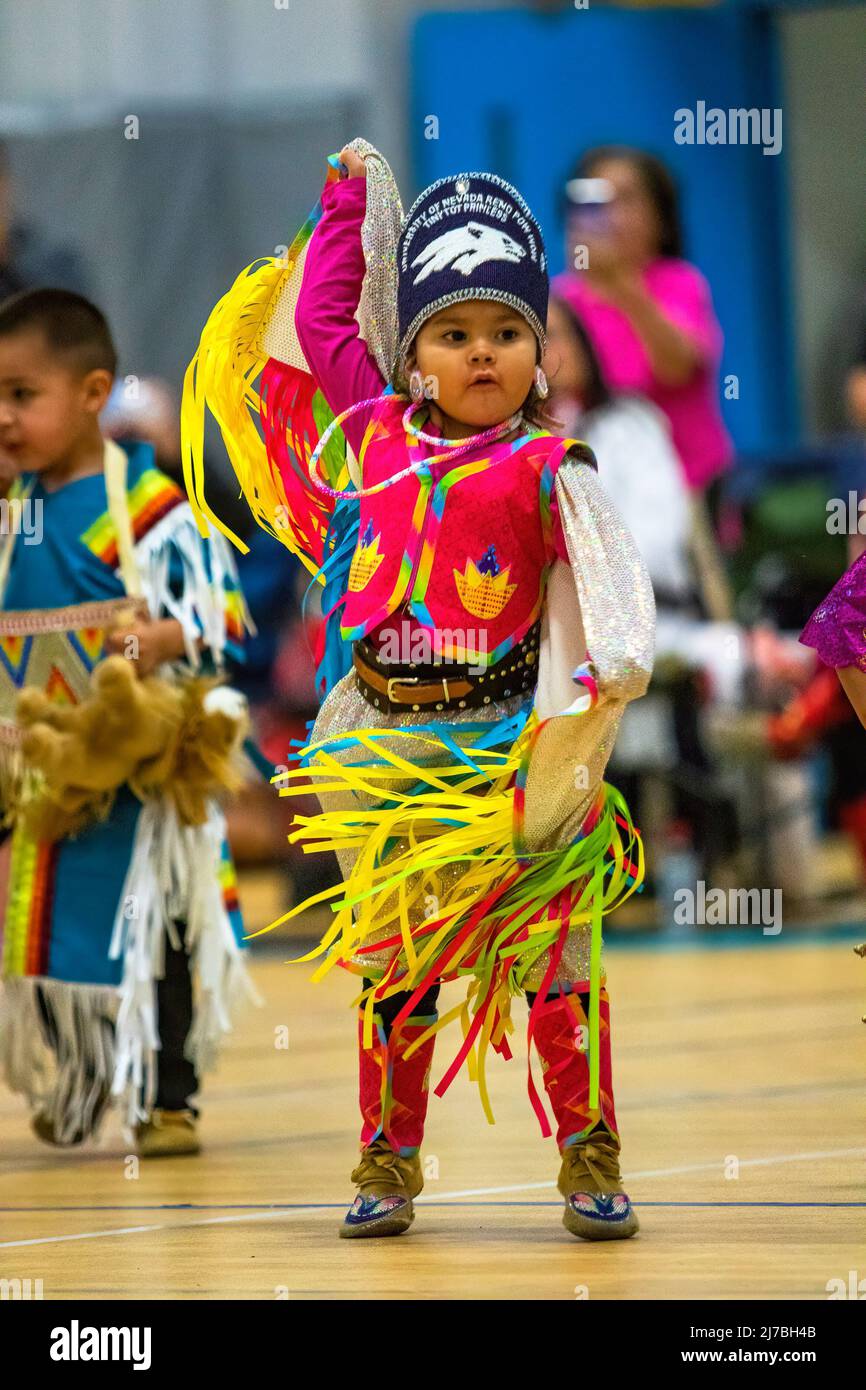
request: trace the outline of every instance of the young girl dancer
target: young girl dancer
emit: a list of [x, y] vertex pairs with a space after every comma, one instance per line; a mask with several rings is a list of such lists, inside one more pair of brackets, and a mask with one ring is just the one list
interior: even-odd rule
[[[320, 203], [284, 261], [251, 267], [216, 308], [188, 374], [185, 433], [189, 489], [204, 516], [215, 521], [201, 494], [200, 453], [204, 405], [216, 414], [244, 490], [260, 521], [299, 552], [322, 583], [327, 637], [318, 668], [326, 698], [286, 791], [315, 784], [323, 812], [297, 818], [292, 838], [311, 850], [336, 849], [346, 883], [311, 900], [335, 899], [336, 920], [315, 953], [363, 976], [358, 1033], [363, 1154], [351, 1177], [359, 1190], [340, 1231], [345, 1236], [390, 1235], [407, 1230], [422, 1183], [420, 1154], [435, 1033], [459, 1016], [464, 1042], [436, 1090], [441, 1095], [465, 1060], [490, 1118], [483, 1067], [490, 1048], [508, 1058], [511, 996], [522, 991], [530, 1002], [529, 1035], [540, 1055], [562, 1157], [559, 1181], [569, 1231], [593, 1239], [630, 1236], [639, 1224], [621, 1182], [611, 1076], [609, 1007], [600, 966], [600, 915], [633, 891], [643, 874], [641, 845], [622, 798], [601, 779], [626, 701], [643, 694], [650, 675], [655, 611], [647, 571], [600, 485], [587, 447], [551, 436], [540, 423], [548, 280], [541, 230], [517, 190], [492, 174], [471, 173], [438, 181], [420, 195], [405, 220], [385, 161], [359, 140], [335, 159]], [[437, 1017], [440, 981], [466, 978], [466, 1001]], [[269, 460], [259, 454], [247, 407], [261, 411]], [[530, 1095], [546, 1133], [550, 1132], [530, 1072]], [[250, 383], [264, 366], [258, 394]]]

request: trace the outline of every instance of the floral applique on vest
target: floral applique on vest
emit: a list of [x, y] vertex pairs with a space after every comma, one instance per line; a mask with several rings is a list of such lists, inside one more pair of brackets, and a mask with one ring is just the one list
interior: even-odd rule
[[379, 546], [381, 533], [373, 534], [372, 518], [368, 523], [353, 556], [348, 578], [348, 589], [352, 592], [358, 592], [364, 589], [375, 575], [384, 558], [384, 554], [380, 553]]
[[501, 569], [496, 553], [496, 544], [491, 544], [477, 563], [468, 556], [463, 573], [454, 568], [453, 573], [459, 597], [464, 608], [475, 617], [485, 619], [498, 617], [517, 589], [517, 584], [508, 584], [512, 566]]

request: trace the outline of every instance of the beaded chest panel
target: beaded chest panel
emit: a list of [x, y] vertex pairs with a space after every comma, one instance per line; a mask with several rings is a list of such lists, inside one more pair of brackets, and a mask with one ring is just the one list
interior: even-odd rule
[[147, 604], [141, 599], [121, 598], [48, 610], [15, 611], [0, 613], [0, 738], [5, 743], [16, 743], [15, 707], [19, 692], [26, 686], [37, 686], [58, 703], [77, 704], [87, 692], [92, 671], [104, 655], [106, 636], [121, 624], [146, 620]]

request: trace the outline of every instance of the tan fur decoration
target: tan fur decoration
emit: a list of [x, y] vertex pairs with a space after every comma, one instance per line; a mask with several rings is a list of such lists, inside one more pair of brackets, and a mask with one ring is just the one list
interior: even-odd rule
[[17, 700], [16, 717], [23, 734], [22, 751], [31, 790], [19, 804], [17, 818], [32, 838], [51, 841], [71, 835], [108, 815], [118, 790], [126, 784], [142, 800], [163, 796], [171, 798], [184, 825], [201, 825], [207, 818], [207, 800], [237, 789], [242, 781], [237, 754], [247, 727], [244, 698], [206, 678], [191, 677], [172, 684], [154, 675], [139, 679], [131, 660], [113, 655], [97, 665], [88, 696], [77, 705], [57, 705], [36, 688], [24, 689]]

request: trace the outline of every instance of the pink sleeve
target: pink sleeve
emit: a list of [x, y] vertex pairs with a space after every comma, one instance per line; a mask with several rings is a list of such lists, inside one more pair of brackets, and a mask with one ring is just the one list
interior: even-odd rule
[[[337, 414], [361, 400], [381, 395], [385, 384], [377, 366], [360, 337], [359, 326], [354, 316], [359, 302], [365, 269], [361, 230], [366, 207], [366, 179], [354, 178], [326, 184], [322, 197], [323, 213], [309, 244], [295, 314], [296, 331], [304, 356], [332, 411]], [[345, 422], [344, 431], [353, 451], [357, 454], [369, 420], [369, 412], [363, 410]]]
[[653, 292], [659, 306], [676, 326], [685, 331], [698, 348], [707, 363], [715, 363], [720, 358], [723, 344], [722, 332], [715, 314], [710, 288], [704, 276], [687, 261], [668, 262]]

